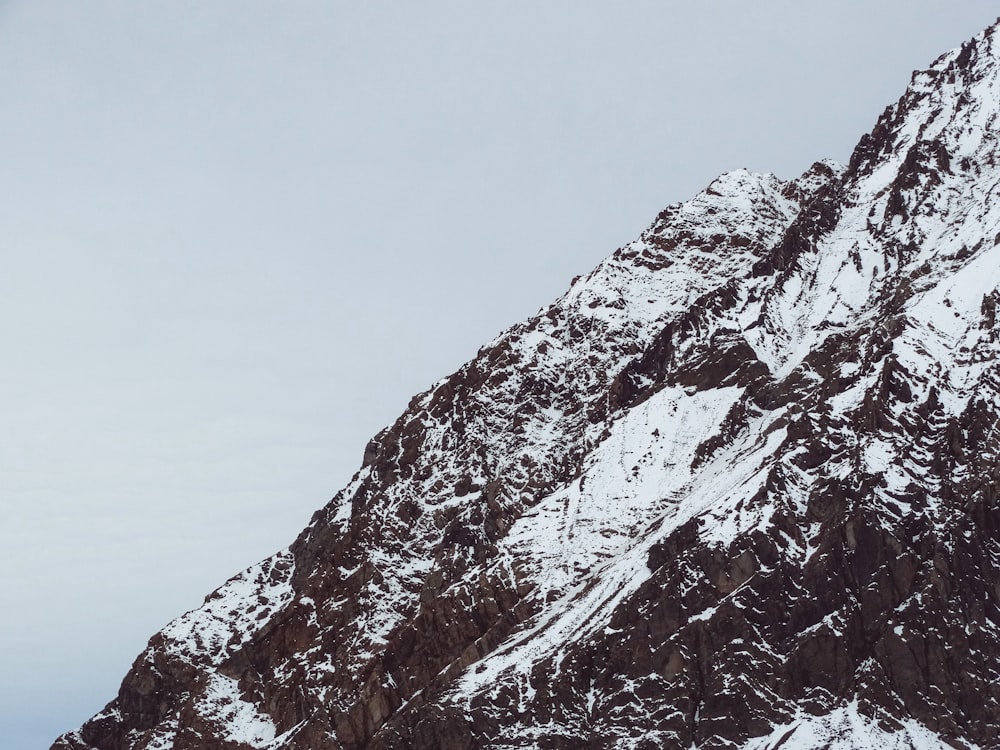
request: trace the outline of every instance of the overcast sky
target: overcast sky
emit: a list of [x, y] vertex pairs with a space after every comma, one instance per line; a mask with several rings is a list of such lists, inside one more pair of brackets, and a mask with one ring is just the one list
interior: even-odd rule
[[359, 466], [364, 442], [403, 410], [411, 396], [473, 357], [481, 344], [565, 291], [570, 279], [637, 235], [665, 205], [687, 198], [723, 171], [743, 167], [793, 178], [820, 157], [842, 160], [917, 69], [995, 20], [993, 2], [810, 2], [456, 3], [0, 1], [0, 425], [0, 747], [42, 748], [104, 706], [149, 636], [240, 569], [286, 545]]

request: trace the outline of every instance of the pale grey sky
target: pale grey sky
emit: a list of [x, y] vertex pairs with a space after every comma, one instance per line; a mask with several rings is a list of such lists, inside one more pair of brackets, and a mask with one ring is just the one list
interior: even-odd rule
[[689, 197], [723, 171], [743, 166], [791, 178], [822, 157], [846, 160], [855, 141], [907, 84], [910, 72], [994, 21], [990, 2], [839, 2], [426, 3], [27, 1], [0, 1], [0, 222], [4, 236], [0, 294], [0, 590], [0, 747], [41, 748], [103, 707], [149, 636], [232, 574], [285, 545], [358, 466], [365, 441], [402, 411], [411, 396], [474, 355], [481, 344], [561, 293], [571, 279], [638, 234], [666, 204]]

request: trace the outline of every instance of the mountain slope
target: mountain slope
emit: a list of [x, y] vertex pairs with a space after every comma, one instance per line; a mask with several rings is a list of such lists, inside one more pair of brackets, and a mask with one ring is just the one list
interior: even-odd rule
[[740, 171], [721, 176], [693, 200], [667, 208], [639, 239], [620, 249], [539, 315], [499, 336], [458, 372], [413, 399], [404, 415], [367, 445], [361, 470], [287, 549], [233, 579], [152, 639], [105, 710], [54, 748], [630, 748], [991, 747], [1000, 735], [1000, 371], [997, 308], [1000, 292], [1000, 203], [995, 203], [1000, 105], [1000, 52], [994, 27], [924, 70], [861, 141], [846, 168], [823, 161], [794, 182]]

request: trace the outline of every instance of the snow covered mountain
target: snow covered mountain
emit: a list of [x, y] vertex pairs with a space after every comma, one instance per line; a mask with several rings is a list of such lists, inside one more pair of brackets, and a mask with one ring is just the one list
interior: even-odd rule
[[404, 415], [367, 445], [361, 469], [288, 548], [235, 577], [151, 639], [106, 710], [53, 744], [57, 750], [157, 749], [464, 750], [468, 748], [997, 748], [1000, 744], [1000, 27], [996, 25], [913, 76], [910, 87], [861, 140], [846, 167], [822, 161], [793, 182], [739, 170], [722, 176], [690, 201], [666, 208], [640, 238], [620, 249], [537, 316], [497, 337], [460, 370], [413, 399]]

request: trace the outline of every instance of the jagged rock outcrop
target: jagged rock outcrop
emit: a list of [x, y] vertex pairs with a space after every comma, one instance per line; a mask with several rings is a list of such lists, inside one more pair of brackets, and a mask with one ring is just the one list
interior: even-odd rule
[[415, 750], [485, 748], [997, 748], [1000, 731], [1000, 206], [1000, 34], [995, 26], [914, 76], [905, 94], [861, 140], [846, 168], [823, 161], [793, 182], [740, 171], [721, 176], [693, 200], [667, 208], [640, 238], [620, 249], [537, 316], [499, 336], [458, 372], [413, 399], [405, 413], [365, 447], [361, 470], [287, 549], [234, 578], [150, 640], [105, 711], [55, 742], [56, 750], [206, 749]]

